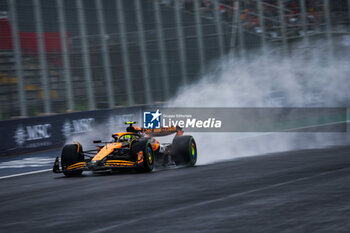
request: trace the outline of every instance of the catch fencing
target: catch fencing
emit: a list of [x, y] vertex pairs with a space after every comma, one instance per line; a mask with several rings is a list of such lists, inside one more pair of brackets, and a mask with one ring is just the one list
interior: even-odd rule
[[305, 48], [310, 47], [310, 38], [316, 36], [326, 39], [330, 56], [335, 54], [333, 35], [348, 35], [350, 30], [349, 17], [350, 13], [347, 0], [297, 0], [290, 1], [282, 0], [268, 1], [252, 0], [228, 1], [175, 0], [0, 0], [0, 119], [45, 115], [77, 111], [113, 108], [117, 106], [128, 106], [165, 102], [175, 95], [179, 88], [194, 82], [207, 70], [208, 64], [230, 52], [243, 58], [257, 49], [266, 54], [271, 47], [286, 57], [291, 51], [291, 43], [296, 40], [304, 41]]

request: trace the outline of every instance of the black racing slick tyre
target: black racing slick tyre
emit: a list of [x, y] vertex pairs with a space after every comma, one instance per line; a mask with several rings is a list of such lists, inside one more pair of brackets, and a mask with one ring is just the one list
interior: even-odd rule
[[184, 136], [179, 136], [174, 138], [171, 149], [171, 156], [177, 166], [194, 166], [197, 160], [197, 149], [195, 141], [193, 137], [191, 136], [186, 135]]
[[81, 145], [82, 144], [77, 143], [75, 144], [69, 144], [64, 146], [62, 150], [61, 159], [61, 164], [63, 172], [65, 176], [78, 176], [82, 174], [82, 170], [69, 171], [65, 170], [71, 165], [79, 162], [83, 162], [84, 160], [84, 155], [81, 153], [83, 149]]
[[153, 170], [154, 166], [154, 153], [151, 145], [149, 141], [147, 140], [142, 140], [134, 142], [131, 146], [131, 153], [132, 157], [136, 158], [136, 163], [138, 164], [136, 168], [137, 172], [150, 172]]

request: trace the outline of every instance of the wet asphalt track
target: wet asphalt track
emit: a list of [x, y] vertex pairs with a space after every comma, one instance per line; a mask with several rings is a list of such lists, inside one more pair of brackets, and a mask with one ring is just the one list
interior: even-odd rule
[[236, 232], [240, 233], [249, 232], [323, 232], [327, 233], [340, 232], [350, 232], [350, 147], [336, 147], [327, 149], [297, 151], [238, 159], [233, 161], [197, 167], [158, 171], [148, 174], [86, 175], [79, 178], [68, 178], [48, 172], [4, 179], [0, 179], [0, 232], [85, 232]]

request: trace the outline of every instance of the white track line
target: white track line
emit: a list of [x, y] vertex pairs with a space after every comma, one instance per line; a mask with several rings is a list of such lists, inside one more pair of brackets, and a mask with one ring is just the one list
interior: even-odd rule
[[52, 171], [52, 169], [43, 169], [45, 170], [40, 170], [28, 172], [24, 173], [16, 174], [5, 176], [0, 177], [0, 181], [2, 179], [5, 179], [15, 177], [27, 175], [33, 174], [46, 172], [48, 171]]

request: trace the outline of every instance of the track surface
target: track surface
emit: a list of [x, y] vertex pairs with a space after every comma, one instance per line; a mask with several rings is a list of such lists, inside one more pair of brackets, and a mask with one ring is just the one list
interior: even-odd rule
[[68, 178], [48, 172], [4, 179], [0, 179], [0, 232], [157, 232], [279, 232], [350, 232], [350, 147], [337, 147], [326, 149], [297, 151], [245, 158], [211, 165], [159, 171], [149, 174], [86, 175], [78, 178]]
[[31, 172], [35, 172], [39, 170], [52, 169], [52, 164], [56, 157], [60, 155], [60, 150], [52, 150], [34, 153], [27, 154], [18, 156], [11, 156], [3, 158], [0, 157], [0, 181], [4, 177], [10, 176], [18, 174]]

